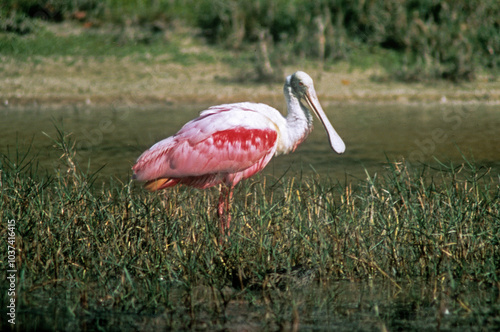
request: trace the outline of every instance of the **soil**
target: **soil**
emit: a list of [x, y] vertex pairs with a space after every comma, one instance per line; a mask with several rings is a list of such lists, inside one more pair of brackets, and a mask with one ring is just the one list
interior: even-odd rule
[[[151, 57], [149, 61], [137, 60], [134, 56], [122, 57], [109, 56], [100, 58], [77, 56], [53, 57], [32, 57], [25, 61], [5, 56], [0, 56], [0, 104], [4, 107], [52, 107], [85, 104], [98, 106], [109, 105], [141, 105], [171, 103], [211, 103], [216, 104], [228, 102], [282, 100], [282, 83], [271, 83], [261, 84], [246, 82], [242, 70], [223, 62], [193, 64], [188, 66], [168, 61], [168, 54], [164, 57]], [[384, 103], [445, 102], [468, 103], [473, 102], [500, 103], [500, 82], [481, 77], [474, 82], [458, 84], [443, 81], [410, 84], [391, 81], [375, 81], [373, 77], [380, 77], [381, 72], [377, 70], [353, 70], [346, 64], [337, 64], [322, 71], [310, 63], [302, 68], [298, 66], [284, 68], [285, 74], [290, 74], [297, 70], [305, 70], [315, 81], [315, 86], [321, 102], [371, 103], [375, 102]]]

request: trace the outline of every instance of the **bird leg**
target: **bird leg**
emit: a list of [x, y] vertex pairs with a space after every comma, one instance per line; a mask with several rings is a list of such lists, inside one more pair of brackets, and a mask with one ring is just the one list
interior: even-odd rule
[[230, 231], [229, 230], [231, 218], [230, 211], [230, 207], [233, 194], [233, 186], [221, 185], [220, 189], [220, 193], [218, 209], [218, 213], [220, 224], [220, 230], [221, 236], [224, 236], [225, 234], [230, 235]]

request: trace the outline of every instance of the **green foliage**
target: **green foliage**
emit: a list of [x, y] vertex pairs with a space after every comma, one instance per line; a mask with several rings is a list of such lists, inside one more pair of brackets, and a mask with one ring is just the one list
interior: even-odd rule
[[500, 3], [494, 0], [484, 1], [418, 1], [414, 0], [400, 1], [313, 1], [285, 1], [276, 0], [251, 2], [243, 1], [202, 1], [198, 8], [198, 24], [209, 39], [237, 47], [241, 45], [243, 40], [250, 42], [257, 41], [260, 30], [270, 34], [275, 45], [285, 44], [289, 53], [286, 57], [294, 55], [333, 60], [342, 58], [349, 59], [363, 44], [398, 51], [402, 56], [402, 66], [393, 72], [394, 77], [408, 81], [439, 78], [454, 80], [472, 80], [479, 68], [497, 69], [500, 62]]
[[182, 10], [179, 5], [183, 1], [155, 0], [107, 0], [103, 1], [95, 0], [81, 0], [71, 1], [49, 0], [7, 0], [3, 7], [3, 11], [8, 13], [15, 12], [22, 14], [28, 17], [51, 21], [59, 21], [72, 18], [83, 20], [87, 19], [95, 21], [99, 20], [119, 24], [130, 24], [134, 23], [139, 24], [150, 23], [156, 20], [169, 20], [177, 9]]
[[296, 0], [292, 1], [274, 0], [247, 1], [241, 0], [198, 1], [156, 0], [98, 1], [92, 0], [62, 1], [8, 0], [0, 12], [8, 19], [0, 26], [3, 31], [27, 33], [32, 30], [26, 27], [23, 17], [33, 17], [57, 21], [67, 18], [75, 18], [96, 24], [111, 23], [121, 26], [141, 26], [153, 31], [162, 31], [174, 21], [182, 20], [201, 29], [203, 35], [210, 41], [237, 50], [251, 45], [252, 50], [257, 45], [256, 69], [264, 75], [276, 75], [275, 68], [294, 61], [296, 57], [315, 59], [322, 61], [350, 60], [369, 46], [375, 53], [377, 49], [393, 50], [401, 56], [396, 67], [393, 62], [387, 68], [392, 77], [406, 81], [414, 81], [441, 78], [457, 81], [474, 79], [479, 71], [497, 74], [500, 63], [500, 2], [493, 0], [480, 1], [394, 0], [374, 1], [324, 0], [318, 1]]
[[90, 0], [72, 1], [48, 0], [7, 0], [3, 2], [2, 11], [9, 13], [15, 12], [31, 18], [40, 19], [50, 21], [56, 21], [58, 22], [63, 20], [65, 15], [67, 15], [71, 13], [79, 7], [87, 7], [88, 3], [93, 3], [92, 7], [99, 2]]
[[33, 25], [31, 21], [27, 19], [24, 15], [13, 12], [6, 14], [0, 12], [0, 18], [1, 16], [0, 25], [0, 31], [10, 32], [15, 34], [24, 35], [33, 32]]

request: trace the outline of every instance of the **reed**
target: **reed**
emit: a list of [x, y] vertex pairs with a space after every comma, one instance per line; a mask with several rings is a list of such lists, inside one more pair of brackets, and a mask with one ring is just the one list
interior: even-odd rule
[[[74, 140], [60, 130], [54, 146], [61, 151], [60, 165], [52, 174], [38, 174], [35, 160], [21, 154], [3, 155], [0, 164], [1, 185], [0, 190], [0, 237], [7, 238], [6, 220], [15, 219], [17, 224], [18, 308], [35, 326], [58, 326], [70, 324], [93, 326], [139, 326], [141, 321], [148, 326], [175, 328], [221, 328], [243, 311], [258, 328], [293, 328], [294, 324], [306, 324], [322, 312], [329, 312], [325, 325], [346, 310], [338, 282], [357, 281], [375, 293], [377, 288], [370, 284], [375, 281], [391, 292], [391, 299], [409, 284], [421, 283], [426, 295], [415, 295], [414, 301], [428, 300], [418, 312], [424, 317], [429, 309], [438, 314], [440, 299], [445, 293], [457, 312], [475, 313], [465, 320], [469, 324], [471, 319], [492, 319], [482, 306], [463, 300], [464, 285], [471, 283], [489, 288], [499, 284], [500, 199], [499, 178], [467, 159], [460, 165], [440, 164], [441, 168], [413, 167], [404, 162], [388, 162], [386, 171], [380, 174], [367, 174], [366, 180], [357, 185], [332, 183], [316, 177], [278, 179], [261, 177], [239, 186], [235, 195], [231, 236], [219, 244], [215, 209], [218, 195], [215, 190], [202, 191], [186, 188], [178, 188], [152, 195], [131, 182], [123, 183], [112, 179], [106, 184], [95, 184], [95, 175], [87, 172], [75, 162]], [[400, 314], [391, 317], [371, 316], [379, 324], [397, 324]], [[44, 302], [37, 319], [28, 318]], [[6, 257], [6, 246], [0, 246], [0, 257]], [[120, 313], [130, 313], [129, 319], [121, 319]]]

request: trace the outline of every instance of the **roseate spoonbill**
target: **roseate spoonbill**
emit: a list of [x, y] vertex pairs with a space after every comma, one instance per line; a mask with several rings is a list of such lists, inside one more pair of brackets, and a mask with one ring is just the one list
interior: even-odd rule
[[145, 182], [145, 186], [150, 192], [181, 184], [202, 189], [220, 185], [220, 195], [218, 209], [221, 235], [229, 234], [230, 216], [229, 210], [234, 186], [242, 180], [250, 177], [263, 169], [274, 155], [290, 153], [305, 139], [312, 129], [312, 116], [309, 109], [318, 117], [326, 129], [332, 149], [341, 155], [345, 150], [345, 145], [328, 120], [319, 102], [310, 75], [299, 71], [287, 77], [284, 86], [284, 93], [288, 110], [286, 118], [277, 110], [264, 104], [247, 102], [214, 106], [200, 113], [199, 117], [187, 123], [174, 135], [155, 144], [141, 155], [133, 167], [133, 179]]

